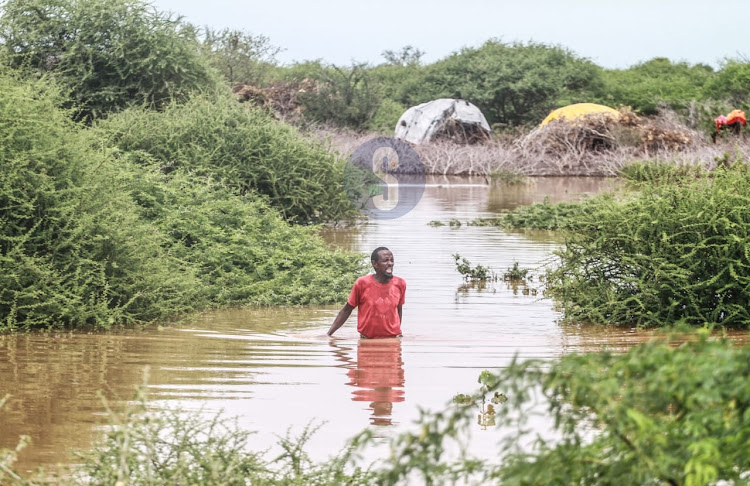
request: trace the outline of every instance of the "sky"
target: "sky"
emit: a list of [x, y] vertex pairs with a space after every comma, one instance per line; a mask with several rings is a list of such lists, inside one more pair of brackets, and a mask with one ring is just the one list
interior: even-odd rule
[[672, 60], [707, 64], [718, 67], [724, 58], [750, 57], [750, 1], [688, 0], [431, 0], [375, 0], [368, 2], [353, 0], [153, 0], [152, 4], [160, 10], [180, 14], [189, 22], [199, 26], [238, 29], [268, 37], [272, 44], [284, 50], [276, 57], [281, 63], [318, 59], [338, 65], [347, 65], [354, 61], [378, 64], [383, 62], [382, 52], [411, 45], [425, 52], [424, 62], [431, 63], [465, 47], [478, 47], [486, 40], [496, 38], [506, 41], [532, 41], [563, 46], [605, 68], [624, 68], [657, 57], [666, 57]]

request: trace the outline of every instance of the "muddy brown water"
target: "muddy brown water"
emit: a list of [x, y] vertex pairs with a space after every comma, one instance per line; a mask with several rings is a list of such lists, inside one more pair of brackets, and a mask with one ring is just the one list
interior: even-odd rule
[[[454, 264], [454, 252], [501, 273], [517, 261], [524, 268], [536, 268], [548, 261], [559, 242], [549, 232], [507, 232], [493, 227], [430, 227], [429, 221], [454, 219], [464, 222], [549, 198], [553, 201], [570, 200], [611, 187], [611, 180], [591, 178], [538, 178], [519, 185], [488, 184], [484, 179], [430, 178], [420, 204], [408, 214], [395, 220], [371, 220], [355, 228], [326, 229], [323, 236], [332, 245], [367, 253], [381, 245], [390, 247], [395, 257], [395, 273], [407, 280], [402, 340], [360, 341], [356, 332], [356, 312], [331, 340], [325, 334], [340, 305], [303, 308], [247, 309], [210, 312], [179, 328], [158, 327], [114, 333], [35, 333], [0, 336], [0, 397], [10, 394], [6, 411], [0, 413], [0, 447], [13, 447], [22, 433], [33, 441], [20, 455], [18, 471], [74, 462], [69, 451], [89, 449], [107, 419], [101, 396], [115, 409], [133, 396], [134, 387], [144, 381], [144, 369], [148, 368], [147, 393], [153, 408], [173, 406], [238, 417], [239, 426], [254, 431], [253, 448], [266, 449], [287, 432], [300, 433], [307, 424], [321, 425], [309, 444], [313, 457], [322, 459], [339, 451], [350, 437], [368, 426], [385, 436], [407, 428], [419, 416], [419, 408], [442, 410], [456, 393], [473, 393], [481, 370], [501, 368], [514, 357], [553, 358], [570, 352], [608, 347], [625, 348], [648, 337], [628, 329], [610, 330], [588, 326], [561, 326], [553, 303], [530, 290], [537, 282], [514, 287], [500, 281], [480, 286], [466, 285]], [[484, 432], [475, 435], [481, 447], [489, 447], [498, 439]]]

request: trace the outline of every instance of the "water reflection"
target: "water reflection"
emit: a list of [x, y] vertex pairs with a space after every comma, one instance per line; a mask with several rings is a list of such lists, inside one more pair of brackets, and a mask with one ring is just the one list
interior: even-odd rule
[[348, 385], [355, 387], [351, 394], [351, 400], [355, 402], [369, 402], [368, 408], [371, 412], [370, 425], [392, 425], [393, 404], [405, 401], [405, 380], [404, 365], [400, 338], [390, 338], [386, 339], [360, 339], [356, 348], [356, 361], [353, 357], [353, 349], [340, 344], [335, 340], [330, 340], [337, 360], [344, 362], [347, 369]]

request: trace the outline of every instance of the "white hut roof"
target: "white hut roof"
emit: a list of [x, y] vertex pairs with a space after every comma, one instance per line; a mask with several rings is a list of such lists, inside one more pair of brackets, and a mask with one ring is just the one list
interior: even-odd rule
[[482, 112], [474, 105], [464, 100], [443, 98], [424, 103], [410, 108], [400, 117], [395, 130], [395, 137], [416, 144], [432, 140], [446, 122], [451, 119], [463, 124], [478, 125], [489, 133], [491, 130]]

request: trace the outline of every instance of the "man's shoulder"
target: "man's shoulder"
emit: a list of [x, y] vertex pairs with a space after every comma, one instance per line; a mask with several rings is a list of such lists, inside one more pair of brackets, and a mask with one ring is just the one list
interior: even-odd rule
[[367, 274], [369, 275], [362, 276], [358, 278], [355, 282], [355, 285], [363, 285], [368, 284], [371, 280], [372, 282], [372, 274]]
[[404, 288], [406, 287], [406, 283], [405, 279], [402, 278], [394, 275], [392, 280], [394, 284]]

